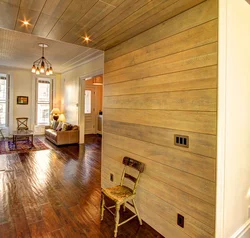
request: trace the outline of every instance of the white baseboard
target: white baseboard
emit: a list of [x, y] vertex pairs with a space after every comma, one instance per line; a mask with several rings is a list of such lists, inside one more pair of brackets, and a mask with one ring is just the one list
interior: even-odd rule
[[250, 237], [245, 235], [250, 232], [250, 219], [248, 219], [235, 233], [230, 237], [233, 238], [245, 238]]

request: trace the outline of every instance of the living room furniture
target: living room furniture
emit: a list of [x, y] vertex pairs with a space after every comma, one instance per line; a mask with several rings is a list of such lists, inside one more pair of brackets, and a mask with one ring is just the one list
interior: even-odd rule
[[46, 139], [57, 145], [62, 145], [79, 143], [79, 128], [72, 130], [74, 129], [63, 131], [58, 131], [50, 126], [46, 126], [45, 129], [45, 135]]
[[[138, 218], [140, 225], [142, 225], [142, 221], [139, 215], [139, 213], [135, 203], [136, 191], [139, 181], [141, 173], [144, 171], [144, 164], [138, 161], [128, 157], [124, 157], [123, 160], [124, 167], [121, 179], [120, 185], [114, 187], [108, 188], [103, 188], [102, 191], [101, 215], [101, 220], [103, 220], [104, 214], [104, 210], [106, 209], [110, 211], [115, 217], [115, 222], [114, 237], [117, 237], [118, 228], [119, 226], [124, 224], [132, 219], [136, 217], [138, 217]], [[124, 221], [120, 223], [119, 222], [120, 216], [119, 211], [122, 204], [125, 211], [126, 202], [127, 203], [133, 207], [134, 207], [135, 213], [134, 215]], [[127, 169], [128, 167], [132, 168], [138, 171], [137, 177], [135, 177], [127, 173]], [[115, 204], [115, 205], [109, 207], [105, 206], [105, 196], [112, 200]], [[124, 179], [127, 179], [131, 181], [134, 185], [133, 189], [123, 185], [124, 183]], [[111, 208], [115, 208], [115, 215], [111, 210]], [[129, 201], [132, 200], [132, 205]]]
[[5, 139], [5, 138], [2, 132], [2, 128], [0, 128], [0, 133], [3, 139]]
[[17, 143], [15, 143], [19, 140], [23, 140], [28, 142], [26, 143], [30, 143], [31, 141], [31, 147], [33, 147], [33, 131], [29, 130], [16, 130], [18, 131], [13, 131], [13, 142], [15, 146], [15, 148], [17, 147]]
[[16, 118], [17, 122], [17, 130], [28, 130], [28, 118], [26, 117], [19, 117], [21, 118]]
[[59, 108], [53, 108], [50, 114], [52, 115], [54, 120], [57, 121], [59, 117], [60, 112]]

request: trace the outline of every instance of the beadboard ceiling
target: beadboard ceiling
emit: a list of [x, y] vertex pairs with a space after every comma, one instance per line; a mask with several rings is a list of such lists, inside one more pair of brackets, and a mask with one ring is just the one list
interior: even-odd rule
[[4, 29], [0, 29], [0, 65], [22, 68], [27, 69], [31, 69], [32, 63], [36, 60], [42, 56], [41, 49], [38, 45], [40, 43], [45, 43], [49, 45], [49, 47], [45, 49], [45, 56], [52, 64], [54, 71], [60, 73], [64, 72], [100, 56], [103, 55], [103, 51], [98, 50], [85, 47], [81, 46], [53, 40], [41, 38], [40, 37], [16, 31]]

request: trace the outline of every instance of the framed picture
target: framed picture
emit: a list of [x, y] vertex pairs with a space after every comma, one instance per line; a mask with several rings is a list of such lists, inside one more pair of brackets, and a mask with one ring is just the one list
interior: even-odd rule
[[17, 104], [26, 105], [28, 104], [28, 97], [26, 96], [17, 96]]

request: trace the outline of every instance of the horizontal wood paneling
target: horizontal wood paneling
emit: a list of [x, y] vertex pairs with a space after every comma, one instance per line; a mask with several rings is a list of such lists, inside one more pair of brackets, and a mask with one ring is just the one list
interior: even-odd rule
[[217, 43], [210, 44], [192, 49], [172, 55], [146, 62], [130, 67], [122, 69], [106, 74], [105, 83], [106, 84], [116, 83], [125, 81], [138, 79], [146, 77], [151, 77], [153, 76], [166, 74], [175, 72], [188, 70], [198, 68], [209, 66], [217, 64]]
[[159, 166], [166, 165], [180, 170], [209, 180], [215, 182], [215, 172], [216, 160], [203, 156], [194, 154], [176, 149], [169, 148], [162, 146], [157, 145], [142, 141], [120, 136], [118, 135], [111, 134], [104, 132], [104, 143], [108, 143], [108, 144], [121, 149], [141, 156], [158, 162]]
[[141, 79], [127, 81], [115, 84], [107, 85], [105, 87], [104, 96], [121, 95], [133, 94], [150, 93], [162, 92], [191, 90], [198, 89], [217, 88], [217, 66], [211, 66], [207, 67], [172, 73], [166, 74], [145, 78], [139, 78]]
[[217, 41], [217, 23], [218, 25], [217, 19], [213, 20], [188, 30], [166, 38], [155, 43], [144, 47], [130, 53], [121, 56], [105, 63], [105, 73], [109, 73], [118, 69], [127, 67], [138, 64], [143, 62], [152, 60], [168, 55], [183, 51], [200, 46], [215, 42]]
[[216, 112], [207, 112], [185, 111], [176, 111], [154, 110], [147, 110], [125, 109], [112, 109], [104, 108], [104, 120], [111, 120], [142, 125], [161, 127], [164, 128], [181, 130], [214, 135], [216, 134]]
[[[158, 161], [149, 159], [142, 156], [136, 154], [130, 151], [125, 151], [122, 149], [108, 144], [104, 144], [103, 151], [104, 155], [104, 161], [103, 165], [107, 167], [111, 164], [117, 163], [122, 169], [123, 167], [121, 161], [125, 152], [130, 157], [145, 163], [145, 169], [144, 173], [151, 177], [161, 181], [170, 185], [176, 188], [178, 188], [203, 200], [215, 206], [215, 183], [211, 181], [202, 178], [186, 172], [166, 165], [166, 164], [162, 163], [162, 166], [158, 167]], [[105, 156], [108, 156], [110, 160], [106, 159]], [[141, 184], [142, 188], [145, 185]]]
[[[104, 104], [102, 186], [111, 186], [119, 183], [122, 169], [122, 157], [129, 156], [145, 163], [145, 170], [141, 178], [137, 195], [138, 206], [143, 218], [166, 237], [214, 237], [215, 216], [216, 178], [216, 161], [217, 73], [217, 50], [218, 42], [217, 0], [207, 0], [191, 8], [187, 7], [184, 11], [164, 22], [110, 49], [105, 53]], [[189, 136], [189, 148], [179, 147], [174, 144], [174, 134]], [[186, 218], [184, 228], [177, 227], [176, 222], [178, 212]], [[109, 175], [112, 171], [115, 177], [113, 184], [109, 180]], [[105, 33], [99, 43], [106, 47]], [[178, 1], [170, 6], [184, 5], [184, 1]], [[114, 37], [116, 44], [120, 42], [120, 35]], [[126, 38], [126, 33], [121, 31], [121, 35]]]
[[120, 108], [125, 109], [123, 108], [143, 109], [173, 110], [196, 111], [209, 111], [213, 112], [216, 111], [216, 89], [208, 89], [206, 90], [195, 90], [189, 91], [169, 92], [146, 94], [113, 96], [105, 97], [104, 102], [106, 108]]
[[[168, 147], [201, 155], [213, 158], [216, 158], [216, 135], [209, 135], [182, 131], [151, 126], [138, 125], [138, 124], [125, 123], [111, 120], [105, 120], [103, 126], [105, 131], [112, 134], [117, 134], [117, 133], [121, 136], [127, 137], [138, 140]], [[189, 148], [181, 147], [176, 147], [173, 142], [175, 134], [182, 135], [186, 135], [184, 134], [188, 133], [190, 142]]]

